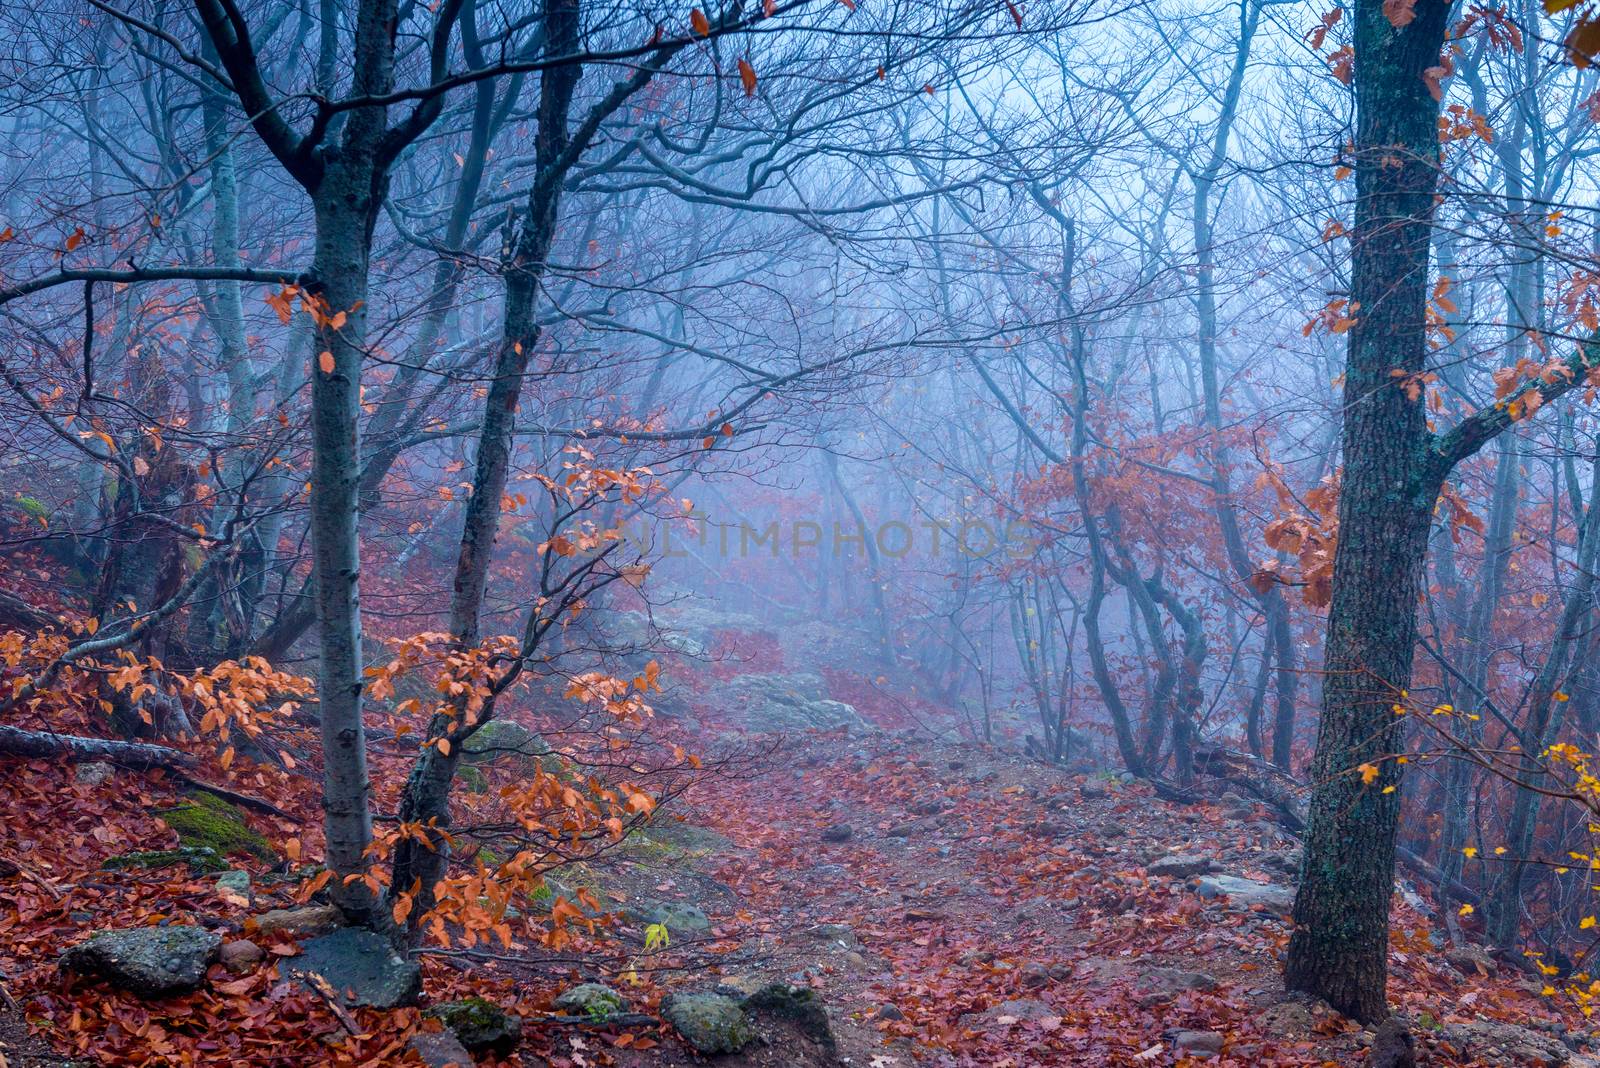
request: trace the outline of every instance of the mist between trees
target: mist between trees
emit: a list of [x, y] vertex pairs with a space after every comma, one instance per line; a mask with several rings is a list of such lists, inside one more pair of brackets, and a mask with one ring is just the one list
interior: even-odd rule
[[[874, 805], [872, 841], [945, 828], [972, 782], [905, 797], [873, 759], [952, 774], [981, 759], [1041, 776], [1002, 795], [1139, 798], [1116, 811], [1209, 813], [1226, 793], [1303, 851], [1279, 873], [1292, 900], [1249, 968], [1345, 1021], [1316, 1030], [1328, 1041], [1391, 1018], [1390, 969], [1414, 967], [1416, 939], [1539, 991], [1541, 1011], [1579, 1026], [1593, 1006], [1600, 734], [1600, 420], [1600, 80], [1595, 2], [1096, 0], [618, 0], [25, 0], [0, 11], [0, 662], [0, 770], [28, 856], [0, 857], [8, 931], [50, 928], [49, 954], [160, 915], [221, 935], [178, 876], [114, 880], [94, 909], [59, 906], [62, 873], [178, 848], [183, 805], [244, 806], [230, 851], [263, 903], [316, 907], [433, 992], [522, 990], [528, 1056], [571, 1058], [552, 983], [582, 973], [638, 986], [627, 1044], [693, 1030], [671, 1010], [687, 975], [717, 974], [708, 946], [670, 938], [697, 903], [604, 893], [603, 864], [662, 831], [669, 813], [757, 812], [754, 784], [801, 746], [795, 791], [844, 769]], [[843, 1014], [899, 1056], [984, 1064], [1004, 996], [1048, 992], [1026, 1023], [1045, 1063], [1120, 1063], [1137, 1052], [1067, 989], [1078, 960], [985, 971], [985, 1005], [960, 982], [895, 1015]], [[155, 1057], [135, 1000], [94, 1000], [1, 933], [0, 954], [59, 1051]], [[1107, 860], [1076, 955], [1116, 942], [1103, 919], [1136, 912], [1126, 870], [1190, 918], [1256, 891], [1160, 882], [1132, 852]], [[339, 1026], [348, 1063], [396, 1063], [426, 1027], [419, 1015], [346, 1017], [338, 986], [300, 983], [292, 1010]], [[230, 1056], [275, 988], [262, 970], [226, 989], [209, 955], [179, 998], [231, 997]], [[1162, 1036], [1160, 1056], [1293, 1057], [1209, 1028]], [[1069, 842], [1029, 859], [1100, 856], [1102, 823], [1055, 827], [1059, 806], [1037, 822]], [[1413, 1012], [1382, 1031], [1400, 1065], [1425, 1035]], [[103, 823], [56, 842], [47, 824], [86, 807]], [[189, 1022], [167, 1028], [190, 1057], [213, 1053]], [[983, 878], [1016, 880], [1027, 865], [989, 857]], [[843, 818], [817, 830], [832, 847], [859, 840]], [[916, 863], [954, 866], [954, 834]], [[934, 761], [899, 746], [967, 746]], [[754, 992], [735, 1007], [765, 1027]]]

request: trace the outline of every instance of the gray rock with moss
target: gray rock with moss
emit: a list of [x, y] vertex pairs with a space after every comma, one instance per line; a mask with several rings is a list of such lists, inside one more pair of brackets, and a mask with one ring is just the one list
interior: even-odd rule
[[210, 793], [196, 792], [178, 806], [156, 813], [176, 833], [182, 847], [210, 849], [221, 855], [247, 853], [267, 861], [276, 861], [277, 855], [265, 837], [249, 827], [239, 809], [227, 801]]
[[738, 1053], [755, 1038], [755, 1032], [746, 1014], [737, 1001], [724, 995], [713, 993], [673, 994], [661, 1002], [662, 1015], [696, 1051], [705, 1054]]
[[203, 847], [181, 847], [176, 849], [166, 850], [133, 852], [107, 858], [102, 864], [102, 869], [111, 870], [145, 869], [152, 870], [182, 864], [187, 865], [193, 874], [220, 873], [228, 871], [230, 866], [226, 859], [214, 849]]
[[804, 1035], [832, 1050], [836, 1042], [826, 1010], [816, 992], [809, 988], [780, 983], [766, 985], [743, 999], [741, 1005], [746, 1011], [787, 1020], [796, 1025]]
[[643, 903], [628, 912], [629, 917], [637, 922], [649, 925], [656, 924], [666, 927], [670, 935], [685, 933], [695, 934], [707, 931], [713, 926], [707, 914], [697, 906], [684, 902]]
[[628, 1011], [628, 1003], [620, 993], [603, 984], [590, 982], [577, 985], [566, 990], [556, 998], [553, 1004], [558, 1011], [566, 1014], [583, 1016], [597, 1022], [607, 1020]]
[[280, 974], [289, 979], [298, 973], [319, 976], [346, 1004], [388, 1009], [415, 1003], [421, 991], [421, 972], [418, 964], [398, 955], [387, 940], [371, 931], [354, 928], [344, 928], [304, 942], [302, 954], [280, 964]]
[[434, 1006], [426, 1010], [425, 1015], [440, 1020], [468, 1051], [475, 1053], [493, 1053], [499, 1056], [509, 1055], [520, 1042], [522, 1034], [522, 1022], [520, 1018], [488, 1000], [478, 997], [470, 997]]
[[87, 941], [64, 951], [60, 963], [63, 970], [76, 974], [102, 978], [115, 987], [142, 997], [161, 997], [194, 990], [204, 981], [207, 967], [216, 959], [222, 943], [220, 935], [193, 926], [175, 925], [164, 927], [149, 927], [98, 932]]

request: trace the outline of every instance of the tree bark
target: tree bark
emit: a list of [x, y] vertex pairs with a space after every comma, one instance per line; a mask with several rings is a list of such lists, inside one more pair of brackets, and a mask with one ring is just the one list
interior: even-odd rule
[[[1341, 1012], [1367, 1023], [1386, 1017], [1386, 968], [1401, 766], [1392, 758], [1401, 751], [1404, 719], [1392, 710], [1409, 684], [1416, 636], [1416, 616], [1431, 517], [1444, 472], [1434, 463], [1421, 394], [1408, 395], [1402, 376], [1425, 369], [1429, 250], [1438, 168], [1437, 122], [1439, 106], [1426, 80], [1428, 68], [1438, 66], [1450, 5], [1421, 0], [1407, 26], [1395, 28], [1386, 17], [1381, 0], [1361, 0], [1356, 9], [1356, 200], [1351, 293], [1355, 323], [1349, 334], [1344, 400], [1343, 448], [1345, 471], [1339, 503], [1339, 534], [1325, 653], [1322, 720], [1319, 727], [1304, 862], [1285, 971], [1286, 986], [1320, 996]], [[1376, 780], [1368, 782], [1363, 767], [1376, 768]]]

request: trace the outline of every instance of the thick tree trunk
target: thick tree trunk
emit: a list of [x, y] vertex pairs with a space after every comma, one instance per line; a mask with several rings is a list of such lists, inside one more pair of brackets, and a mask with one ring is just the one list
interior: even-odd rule
[[1356, 15], [1356, 215], [1353, 235], [1352, 314], [1344, 395], [1343, 447], [1345, 470], [1339, 502], [1340, 530], [1325, 651], [1322, 718], [1319, 729], [1304, 861], [1285, 973], [1287, 987], [1323, 997], [1336, 1009], [1366, 1023], [1386, 1017], [1386, 968], [1401, 766], [1392, 758], [1402, 750], [1404, 718], [1393, 713], [1409, 683], [1416, 636], [1416, 614], [1432, 513], [1443, 473], [1433, 461], [1422, 397], [1407, 395], [1402, 375], [1425, 369], [1430, 234], [1438, 169], [1437, 103], [1424, 77], [1438, 62], [1450, 6], [1438, 0], [1418, 2], [1413, 20], [1401, 29], [1391, 25], [1381, 0], [1360, 0]]

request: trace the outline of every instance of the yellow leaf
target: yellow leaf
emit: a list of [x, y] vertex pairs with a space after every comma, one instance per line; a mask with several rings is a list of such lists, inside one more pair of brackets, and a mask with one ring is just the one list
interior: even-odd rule
[[1476, 857], [1478, 852], [1477, 848], [1468, 846], [1462, 849], [1463, 855], [1470, 859]]
[[1358, 768], [1361, 774], [1363, 784], [1370, 784], [1376, 780], [1379, 775], [1379, 771], [1377, 767], [1370, 763], [1362, 763]]
[[1459, 910], [1459, 915], [1464, 916], [1471, 915], [1474, 911], [1473, 905], [1467, 904], [1463, 904]]

